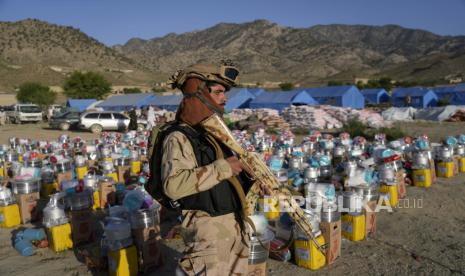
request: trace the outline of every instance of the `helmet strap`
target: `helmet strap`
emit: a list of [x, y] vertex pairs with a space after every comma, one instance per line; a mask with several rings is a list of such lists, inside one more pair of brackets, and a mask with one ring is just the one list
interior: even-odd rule
[[209, 100], [204, 97], [202, 93], [204, 89], [208, 88], [206, 85], [206, 81], [202, 81], [198, 88], [196, 92], [191, 94], [185, 94], [184, 97], [188, 98], [195, 97], [199, 99], [209, 110], [221, 116], [223, 115], [223, 112], [212, 104]]

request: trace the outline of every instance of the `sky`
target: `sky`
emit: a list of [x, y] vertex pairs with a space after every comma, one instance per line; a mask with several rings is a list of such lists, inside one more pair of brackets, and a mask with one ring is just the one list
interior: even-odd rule
[[56, 24], [75, 27], [109, 46], [122, 44], [135, 37], [146, 39], [161, 37], [169, 33], [181, 33], [206, 29], [221, 22], [236, 23], [250, 22], [259, 19], [265, 19], [283, 26], [305, 28], [321, 24], [354, 24], [377, 25], [394, 24], [409, 28], [422, 29], [443, 35], [465, 35], [465, 0], [225, 0], [179, 0], [175, 1], [159, 0], [0, 0], [0, 21], [16, 21], [28, 18], [34, 18]]

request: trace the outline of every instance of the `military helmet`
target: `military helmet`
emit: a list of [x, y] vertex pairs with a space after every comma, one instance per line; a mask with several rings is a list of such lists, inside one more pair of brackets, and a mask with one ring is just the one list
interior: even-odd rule
[[232, 87], [236, 86], [236, 82], [238, 81], [239, 70], [229, 61], [222, 61], [220, 65], [208, 64], [201, 63], [192, 65], [182, 70], [178, 70], [170, 79], [171, 84], [173, 89], [177, 88], [181, 89], [186, 80], [190, 78], [198, 78], [207, 82], [212, 82], [221, 84], [225, 86], [226, 90], [228, 90]]

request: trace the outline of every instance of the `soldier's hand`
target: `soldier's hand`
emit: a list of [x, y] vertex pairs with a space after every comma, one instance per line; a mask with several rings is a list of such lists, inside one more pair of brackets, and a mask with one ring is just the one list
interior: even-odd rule
[[242, 165], [240, 161], [239, 161], [237, 157], [233, 156], [232, 156], [225, 159], [229, 164], [232, 170], [234, 176], [236, 176], [240, 173], [242, 172]]

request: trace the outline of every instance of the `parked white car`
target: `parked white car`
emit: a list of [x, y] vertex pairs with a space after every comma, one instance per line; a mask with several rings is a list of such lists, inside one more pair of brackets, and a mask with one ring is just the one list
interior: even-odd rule
[[[121, 113], [113, 111], [101, 111], [97, 112], [86, 112], [80, 117], [79, 128], [89, 130], [94, 133], [99, 133], [105, 130], [110, 130], [123, 131], [127, 129], [129, 125], [130, 120], [128, 117]], [[141, 121], [138, 125], [138, 129], [143, 130], [145, 127]]]
[[8, 120], [12, 123], [20, 124], [24, 122], [33, 122], [37, 123], [42, 121], [42, 111], [38, 105], [32, 104], [16, 104], [12, 106], [11, 106], [7, 112], [6, 110], [6, 115]]

